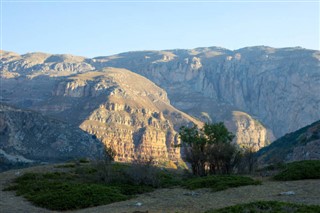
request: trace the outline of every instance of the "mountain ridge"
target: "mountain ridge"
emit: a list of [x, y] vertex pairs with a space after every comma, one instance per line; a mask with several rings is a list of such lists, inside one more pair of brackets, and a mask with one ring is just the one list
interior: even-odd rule
[[[60, 100], [53, 91], [60, 83], [73, 76], [102, 70], [108, 67], [115, 67], [119, 69], [127, 69], [148, 79], [168, 93], [168, 97], [173, 107], [205, 122], [225, 121], [226, 125], [247, 142], [259, 144], [260, 149], [282, 134], [298, 128], [306, 123], [311, 122], [320, 117], [319, 109], [320, 97], [318, 93], [320, 82], [320, 74], [319, 70], [320, 52], [301, 48], [283, 48], [279, 49], [265, 46], [255, 46], [243, 48], [233, 51], [217, 47], [155, 51], [142, 51], [128, 52], [110, 56], [103, 56], [92, 58], [62, 54], [54, 55], [39, 53], [31, 53], [22, 55], [6, 52], [1, 59], [2, 100], [20, 107], [32, 108], [40, 111], [61, 110], [75, 106], [71, 99], [63, 106], [54, 105], [46, 108], [41, 108], [46, 100], [53, 99]], [[81, 87], [86, 88], [86, 82], [77, 80], [73, 83], [67, 83], [61, 86], [71, 88], [68, 95], [76, 97]], [[50, 87], [47, 92], [39, 91], [36, 87], [43, 88]], [[23, 84], [24, 89], [19, 91], [16, 87]], [[13, 99], [12, 95], [18, 95], [22, 99]], [[238, 112], [245, 113], [240, 116]]]

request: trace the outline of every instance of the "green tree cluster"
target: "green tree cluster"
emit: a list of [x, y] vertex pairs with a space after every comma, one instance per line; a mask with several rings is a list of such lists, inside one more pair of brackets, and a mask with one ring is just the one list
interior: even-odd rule
[[228, 174], [232, 172], [232, 169], [238, 161], [239, 153], [238, 149], [236, 145], [232, 143], [234, 136], [225, 126], [221, 121], [220, 123], [206, 124], [200, 129], [195, 125], [192, 127], [181, 127], [179, 132], [180, 138], [182, 143], [179, 145], [185, 147], [185, 155], [186, 161], [191, 164], [192, 171], [194, 175], [204, 176], [208, 174]]

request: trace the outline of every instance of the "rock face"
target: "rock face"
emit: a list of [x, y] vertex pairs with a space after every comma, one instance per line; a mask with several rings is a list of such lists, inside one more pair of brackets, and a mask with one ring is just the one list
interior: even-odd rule
[[[139, 75], [124, 69], [107, 68], [100, 71], [90, 71], [80, 74], [55, 77], [40, 76], [32, 78], [22, 79], [3, 79], [3, 83], [11, 95], [9, 101], [23, 107], [28, 107], [54, 117], [80, 126], [80, 128], [93, 135], [103, 142], [106, 146], [111, 146], [116, 152], [115, 160], [119, 161], [130, 161], [136, 158], [148, 159], [152, 158], [160, 163], [169, 161], [179, 164], [181, 160], [181, 155], [180, 148], [173, 146], [180, 143], [177, 132], [180, 126], [195, 123], [201, 125], [199, 121], [180, 111], [171, 106], [166, 92], [147, 79]], [[25, 91], [21, 91], [18, 86], [23, 84]]]
[[24, 163], [47, 162], [60, 162], [85, 157], [85, 158], [98, 159], [103, 152], [103, 146], [101, 142], [95, 139], [93, 139], [91, 135], [83, 131], [78, 128], [64, 122], [54, 119], [46, 117], [38, 113], [19, 109], [8, 106], [9, 105], [0, 104], [0, 158], [2, 162], [0, 166], [0, 171], [9, 164]]
[[22, 55], [21, 56], [15, 53], [0, 50], [2, 55], [1, 62], [2, 69], [1, 76], [3, 78], [9, 78], [21, 76], [32, 73], [34, 74], [34, 76], [41, 74], [47, 74], [53, 76], [59, 75], [60, 76], [65, 74], [68, 75], [71, 73], [77, 73], [96, 69], [88, 63], [84, 57], [75, 56], [71, 55], [54, 55], [43, 53], [30, 53]]
[[262, 47], [250, 47], [232, 51], [226, 49], [214, 47], [208, 48], [199, 48], [191, 50], [176, 50], [145, 52], [132, 52], [120, 54], [116, 56], [95, 58], [94, 66], [99, 67], [107, 66], [124, 67], [142, 75], [153, 81], [167, 91], [170, 99], [175, 107], [197, 117], [201, 117], [200, 112], [206, 112], [212, 120], [223, 120], [234, 111], [242, 111], [254, 116], [269, 128], [270, 128], [276, 137], [298, 129], [320, 118], [320, 52], [299, 48], [285, 48], [279, 49], [261, 46]]
[[233, 116], [232, 118], [233, 122], [228, 122], [227, 125], [231, 131], [232, 130], [237, 133], [236, 134], [235, 136], [237, 144], [240, 144], [240, 146], [248, 148], [252, 148], [257, 151], [258, 150], [268, 145], [273, 141], [274, 137], [271, 132], [266, 129], [260, 122], [253, 118], [249, 115], [243, 112], [233, 111]]
[[[116, 161], [130, 161], [138, 157], [148, 160], [151, 156], [156, 161], [171, 161], [177, 163], [181, 160], [181, 156], [180, 149], [173, 146], [180, 143], [177, 132], [180, 126], [187, 125], [192, 122], [200, 124], [197, 120], [173, 108], [167, 98], [166, 92], [148, 80], [136, 74], [124, 69], [114, 69], [110, 68], [99, 72], [89, 72], [84, 74], [80, 74], [68, 79], [64, 82], [59, 83], [58, 87], [54, 94], [58, 96], [69, 97], [90, 97], [91, 101], [97, 103], [97, 108], [90, 113], [80, 126], [84, 130], [95, 135], [107, 145], [112, 147], [116, 152]], [[102, 97], [104, 100], [98, 102]]]
[[320, 120], [313, 123], [294, 132], [287, 134], [275, 141], [270, 145], [262, 149], [258, 152], [259, 160], [260, 164], [271, 164], [281, 162], [286, 162], [306, 160], [320, 160]]
[[[178, 126], [182, 123], [180, 117], [192, 122], [192, 117], [182, 117], [180, 112], [173, 114], [167, 112], [176, 111], [173, 106], [186, 113], [207, 122], [224, 121], [237, 136], [236, 141], [240, 144], [254, 143], [255, 148], [260, 148], [284, 134], [298, 129], [320, 118], [320, 51], [293, 48], [249, 47], [233, 51], [216, 47], [190, 49], [188, 50], [145, 51], [121, 53], [117, 55], [87, 59], [82, 57], [67, 55], [53, 55], [42, 53], [31, 53], [23, 55], [2, 51], [1, 65], [2, 87], [1, 100], [20, 107], [33, 109], [78, 125], [87, 131], [95, 134], [107, 144], [112, 144], [110, 137], [128, 141], [125, 146], [119, 140], [114, 146], [120, 147], [118, 159], [131, 159], [133, 150], [138, 153], [137, 146], [150, 152], [161, 153], [166, 149], [169, 154], [175, 152], [159, 145], [149, 146], [137, 141], [161, 141], [166, 137], [166, 144], [175, 143], [176, 132], [170, 133], [172, 128], [176, 131]], [[144, 83], [137, 88], [133, 89], [140, 80], [113, 76], [94, 76], [89, 78], [91, 74], [107, 67], [126, 68], [149, 79], [161, 87], [151, 91], [150, 87], [146, 89]], [[172, 111], [159, 107], [158, 103], [167, 105]], [[148, 124], [151, 117], [149, 126], [141, 126], [141, 123]], [[106, 128], [108, 122], [112, 123], [111, 127]], [[116, 129], [118, 133], [110, 133]], [[165, 125], [167, 119], [170, 125]], [[170, 101], [166, 98], [167, 92]]]

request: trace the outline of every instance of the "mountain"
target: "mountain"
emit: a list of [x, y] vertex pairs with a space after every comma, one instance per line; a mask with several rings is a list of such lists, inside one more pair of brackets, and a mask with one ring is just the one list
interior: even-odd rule
[[189, 125], [192, 123], [203, 125], [198, 120], [172, 107], [165, 91], [157, 86], [152, 82], [145, 78], [128, 70], [116, 68], [104, 68], [101, 70], [84, 72], [77, 74], [70, 73], [66, 75], [67, 71], [61, 76], [40, 75], [36, 74], [31, 77], [20, 77], [7, 79], [3, 79], [3, 88], [7, 88], [4, 94], [11, 93], [7, 97], [8, 102], [19, 106], [32, 108], [32, 109], [76, 125], [90, 134], [94, 135], [106, 145], [112, 147], [116, 153], [115, 159], [118, 161], [130, 161], [137, 158], [149, 159], [151, 156], [156, 161], [163, 163], [170, 161], [179, 164], [181, 160], [181, 155], [180, 148], [173, 146], [180, 143], [177, 132], [182, 125]]
[[232, 115], [232, 111], [241, 111], [246, 113], [258, 120], [265, 126], [277, 137], [296, 130], [308, 124], [320, 119], [320, 52], [301, 48], [274, 48], [262, 46], [244, 48], [233, 51], [217, 47], [199, 48], [187, 50], [147, 51], [122, 53], [114, 56], [94, 58], [92, 64], [96, 67], [112, 66], [117, 67], [123, 67], [142, 75], [151, 80], [166, 90], [173, 106], [195, 117], [201, 117], [201, 113], [205, 112], [211, 120], [216, 121], [224, 120]]
[[320, 159], [320, 120], [313, 123], [294, 132], [287, 134], [275, 141], [270, 145], [261, 149], [258, 153], [260, 165], [269, 164], [281, 162], [286, 162], [306, 160], [316, 160]]
[[[30, 53], [22, 55], [10, 52], [2, 51], [1, 66], [1, 101], [21, 107], [36, 110], [80, 126], [87, 131], [96, 135], [107, 144], [111, 144], [110, 137], [115, 139], [120, 137], [120, 132], [111, 137], [110, 132], [116, 130], [121, 131], [123, 123], [133, 129], [134, 134], [128, 130], [120, 141], [116, 142], [121, 159], [128, 159], [131, 154], [120, 154], [132, 149], [136, 154], [141, 152], [132, 147], [132, 143], [139, 146], [142, 134], [144, 138], [148, 138], [141, 128], [142, 117], [136, 122], [132, 122], [134, 114], [140, 113], [142, 109], [149, 109], [153, 113], [160, 114], [152, 117], [160, 124], [152, 127], [158, 131], [167, 133], [172, 127], [175, 132], [169, 138], [175, 137], [179, 126], [198, 119], [207, 122], [223, 121], [237, 136], [235, 141], [240, 144], [252, 144], [258, 149], [262, 148], [278, 137], [320, 119], [320, 72], [319, 65], [320, 55], [319, 51], [296, 48], [276, 48], [259, 46], [243, 48], [233, 51], [217, 47], [199, 48], [188, 50], [141, 51], [122, 53], [117, 55], [92, 58], [68, 55], [55, 55], [43, 53]], [[121, 77], [117, 78], [106, 75], [90, 78], [91, 73], [103, 72], [108, 73], [109, 69], [130, 76], [125, 78]], [[166, 109], [156, 105], [165, 103], [174, 113], [168, 113]], [[153, 85], [158, 88], [149, 93], [150, 88], [144, 89], [147, 84]], [[171, 124], [163, 130], [162, 117]], [[162, 140], [153, 132], [151, 141]], [[127, 90], [136, 90], [127, 96], [122, 92]], [[137, 88], [131, 89], [139, 81], [144, 82]], [[166, 139], [166, 146], [172, 143], [173, 139]], [[111, 114], [112, 109], [121, 109], [116, 111], [117, 116]], [[105, 130], [107, 122], [111, 123], [109, 131]], [[148, 97], [154, 93], [158, 94], [152, 100]], [[127, 106], [135, 108], [140, 110], [128, 110]], [[101, 130], [94, 128], [93, 120]], [[157, 152], [158, 148], [151, 148], [152, 152]], [[143, 115], [146, 120], [150, 115]], [[112, 116], [111, 120], [103, 120]], [[110, 94], [116, 92], [116, 97]], [[128, 144], [125, 149], [123, 143]], [[165, 148], [161, 145], [160, 151]], [[183, 118], [183, 123], [179, 117]], [[141, 129], [140, 133], [136, 132]]]
[[[71, 116], [73, 113], [81, 122], [80, 127], [84, 130], [95, 135], [107, 145], [113, 147], [117, 154], [115, 160], [122, 161], [129, 161], [135, 158], [140, 157], [144, 159], [153, 158], [157, 161], [172, 161], [178, 163], [181, 159], [180, 149], [173, 146], [180, 143], [177, 132], [182, 125], [188, 125], [194, 123], [201, 125], [201, 123], [195, 119], [171, 106], [165, 91], [157, 86], [152, 82], [141, 76], [124, 69], [107, 68], [99, 72], [88, 72], [70, 77], [60, 82], [54, 91], [55, 98], [47, 106], [58, 105], [65, 105], [67, 107], [70, 100], [76, 102], [70, 107], [70, 113], [65, 108], [61, 113], [65, 116]], [[88, 111], [88, 114], [82, 118], [78, 112]], [[77, 104], [78, 110], [73, 106]], [[41, 109], [45, 108], [42, 104]], [[60, 100], [58, 104], [56, 99]]]
[[81, 158], [100, 159], [103, 152], [103, 146], [101, 142], [95, 139], [93, 139], [91, 135], [70, 124], [52, 118], [46, 117], [39, 113], [31, 111], [19, 109], [4, 104], [0, 104], [0, 171], [6, 169], [18, 164], [22, 164], [46, 162], [61, 162]]

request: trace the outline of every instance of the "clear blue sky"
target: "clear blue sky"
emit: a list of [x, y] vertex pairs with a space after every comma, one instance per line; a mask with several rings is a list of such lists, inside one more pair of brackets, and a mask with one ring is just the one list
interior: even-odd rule
[[311, 49], [319, 49], [319, 8], [320, 2], [275, 2], [271, 3], [219, 2], [202, 3], [190, 2], [117, 2], [69, 2], [53, 1], [49, 2], [31, 1], [2, 0], [2, 14], [1, 30], [2, 45], [1, 49], [21, 53], [38, 51], [52, 53], [67, 53], [89, 57], [114, 54], [127, 51], [140, 50], [153, 50], [183, 48], [191, 48], [209, 46], [218, 46], [230, 49], [238, 49], [246, 46], [263, 45], [278, 47], [285, 47], [300, 46]]

